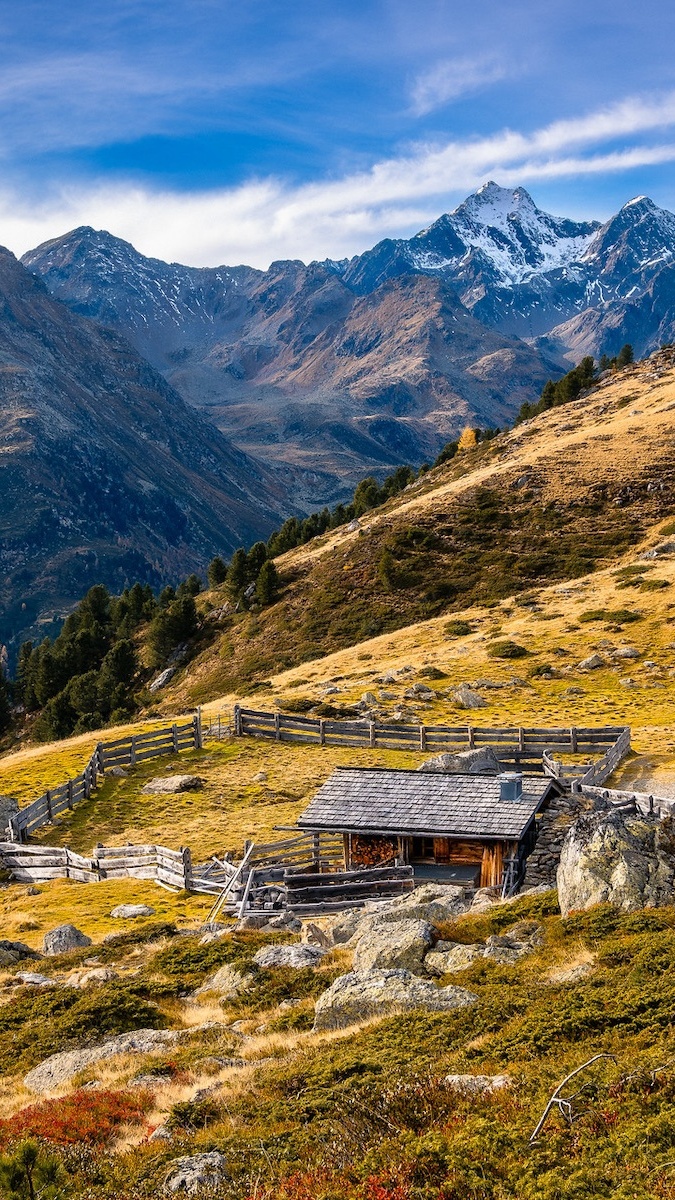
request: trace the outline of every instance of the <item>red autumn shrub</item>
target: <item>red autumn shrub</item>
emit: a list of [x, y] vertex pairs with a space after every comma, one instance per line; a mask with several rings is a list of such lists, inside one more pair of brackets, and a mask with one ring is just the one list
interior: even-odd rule
[[140, 1124], [152, 1103], [152, 1097], [147, 1091], [135, 1093], [93, 1089], [83, 1089], [67, 1097], [48, 1100], [23, 1109], [8, 1119], [0, 1120], [0, 1151], [16, 1139], [37, 1138], [59, 1145], [82, 1144], [102, 1146], [111, 1141], [118, 1129], [125, 1124]]

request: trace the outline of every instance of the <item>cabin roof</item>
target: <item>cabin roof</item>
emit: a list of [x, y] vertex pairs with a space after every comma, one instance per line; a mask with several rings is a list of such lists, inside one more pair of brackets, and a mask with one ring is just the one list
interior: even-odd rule
[[500, 782], [498, 777], [473, 774], [446, 774], [413, 770], [337, 768], [319, 790], [299, 819], [298, 826], [303, 829], [351, 832], [520, 840], [551, 791], [557, 791], [557, 786], [549, 777], [523, 776], [523, 790], [520, 800], [507, 801], [500, 799]]

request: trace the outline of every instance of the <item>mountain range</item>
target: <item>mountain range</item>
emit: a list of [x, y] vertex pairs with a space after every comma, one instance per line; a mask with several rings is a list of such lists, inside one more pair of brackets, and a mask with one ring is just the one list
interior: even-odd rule
[[286, 516], [344, 498], [364, 475], [430, 459], [466, 425], [504, 426], [524, 401], [536, 400], [547, 377], [558, 377], [585, 354], [615, 353], [628, 340], [640, 356], [675, 338], [675, 217], [643, 196], [629, 202], [606, 223], [575, 221], [543, 213], [524, 189], [509, 190], [491, 182], [410, 239], [387, 239], [349, 261], [280, 261], [263, 271], [244, 266], [195, 268], [144, 257], [120, 238], [84, 226], [42, 245], [18, 261], [7, 251], [0, 253], [0, 448], [2, 452], [0, 609], [5, 637], [42, 628], [99, 579], [115, 588], [136, 577], [158, 584], [205, 564], [209, 556], [265, 535]]
[[410, 239], [386, 239], [352, 260], [315, 262], [281, 261], [262, 271], [246, 267], [192, 268], [145, 257], [121, 239], [83, 226], [24, 255], [25, 267], [42, 277], [51, 292], [73, 310], [123, 334], [189, 403], [202, 410], [243, 451], [292, 471], [294, 493], [300, 506], [344, 497], [345, 490], [371, 470], [382, 472], [405, 460], [420, 464], [467, 424], [504, 426], [524, 400], [535, 400], [547, 378], [561, 374], [585, 354], [615, 353], [628, 340], [640, 355], [671, 339], [675, 325], [675, 217], [643, 196], [630, 202], [605, 224], [554, 217], [540, 210], [524, 188], [505, 189], [490, 181], [453, 210]]

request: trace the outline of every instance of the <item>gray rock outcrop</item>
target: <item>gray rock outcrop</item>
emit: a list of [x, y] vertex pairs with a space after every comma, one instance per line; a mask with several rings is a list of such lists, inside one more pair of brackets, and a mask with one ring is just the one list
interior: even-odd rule
[[118, 973], [110, 967], [99, 966], [88, 969], [83, 972], [77, 972], [70, 976], [67, 981], [67, 986], [76, 987], [83, 990], [93, 986], [102, 986], [119, 978]]
[[642, 908], [672, 904], [675, 897], [675, 828], [671, 817], [661, 822], [637, 815], [628, 815], [616, 810], [582, 816], [570, 829], [563, 843], [557, 875], [559, 903], [563, 915], [602, 903], [609, 903], [626, 912]]
[[43, 953], [49, 956], [58, 955], [79, 948], [86, 947], [92, 945], [92, 939], [71, 924], [65, 924], [45, 933], [43, 941]]
[[163, 1185], [165, 1193], [173, 1194], [182, 1192], [188, 1195], [195, 1195], [204, 1189], [215, 1190], [227, 1177], [227, 1162], [225, 1156], [217, 1150], [204, 1153], [177, 1158], [170, 1163]]
[[77, 1073], [96, 1063], [121, 1054], [132, 1053], [138, 1055], [148, 1054], [198, 1033], [202, 1027], [193, 1027], [188, 1029], [174, 1030], [142, 1029], [120, 1034], [98, 1045], [55, 1053], [39, 1064], [26, 1075], [24, 1082], [29, 1091], [39, 1094], [46, 1093], [66, 1083]]
[[502, 770], [501, 765], [492, 747], [487, 746], [454, 753], [441, 753], [425, 761], [418, 769], [419, 771], [440, 773], [457, 774], [465, 773], [474, 774], [496, 775]]
[[235, 999], [250, 986], [254, 978], [252, 974], [239, 972], [232, 964], [227, 964], [222, 967], [211, 977], [204, 982], [193, 994], [196, 999], [210, 992], [217, 994], [221, 1000]]
[[203, 781], [199, 776], [186, 774], [182, 775], [178, 774], [170, 776], [151, 779], [142, 789], [142, 794], [175, 794], [187, 791], [198, 790], [203, 787]]
[[4, 939], [0, 939], [0, 967], [4, 967], [11, 966], [18, 962], [28, 959], [34, 960], [41, 958], [40, 954], [21, 942]]
[[424, 920], [404, 919], [396, 922], [383, 921], [374, 923], [356, 942], [353, 959], [354, 970], [359, 972], [375, 969], [401, 968], [418, 975], [426, 974], [424, 963], [425, 955], [434, 943], [434, 932], [432, 926]]
[[253, 961], [260, 969], [288, 968], [299, 969], [315, 966], [326, 952], [324, 948], [304, 943], [287, 945], [283, 944], [262, 947], [254, 956]]
[[463, 944], [440, 941], [426, 957], [425, 966], [429, 973], [440, 976], [465, 969], [478, 959], [488, 959], [504, 965], [512, 965], [536, 949], [543, 944], [542, 926], [538, 922], [525, 920], [516, 923], [502, 935], [492, 935], [487, 938], [485, 943]]
[[431, 981], [423, 979], [404, 969], [356, 971], [340, 977], [316, 1000], [314, 1031], [339, 1029], [375, 1017], [383, 1017], [396, 1012], [424, 1009], [431, 1011], [449, 1011], [477, 1003], [477, 997], [466, 989], [450, 986], [441, 988]]
[[150, 906], [142, 904], [120, 904], [111, 911], [110, 916], [116, 919], [133, 919], [155, 915], [155, 909]]
[[431, 974], [439, 976], [464, 970], [472, 964], [476, 959], [483, 958], [485, 947], [481, 944], [466, 944], [439, 941], [434, 949], [425, 958], [425, 969]]
[[467, 684], [462, 684], [457, 688], [452, 697], [452, 699], [459, 707], [470, 710], [481, 709], [487, 707], [487, 701], [476, 691]]

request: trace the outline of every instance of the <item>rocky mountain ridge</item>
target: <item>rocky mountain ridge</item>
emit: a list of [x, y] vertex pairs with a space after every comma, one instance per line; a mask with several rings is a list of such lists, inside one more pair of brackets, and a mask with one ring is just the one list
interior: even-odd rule
[[116, 237], [84, 227], [42, 245], [22, 259], [68, 307], [124, 334], [192, 405], [201, 408], [243, 450], [294, 470], [295, 495], [306, 507], [343, 497], [345, 490], [370, 471], [383, 472], [405, 459], [417, 464], [431, 457], [466, 425], [504, 426], [524, 400], [536, 399], [547, 377], [556, 377], [585, 354], [615, 353], [628, 340], [641, 355], [675, 336], [675, 217], [643, 196], [631, 201], [606, 223], [572, 221], [542, 212], [523, 188], [505, 189], [490, 181], [453, 210], [410, 239], [387, 239], [347, 262], [274, 262], [266, 272], [246, 267], [191, 268], [147, 258]]
[[52, 631], [51, 620], [68, 609], [93, 582], [104, 582], [116, 590], [137, 578], [157, 586], [202, 566], [213, 553], [267, 535], [287, 511], [287, 499], [275, 476], [230, 445], [222, 434], [185, 403], [121, 336], [69, 311], [6, 250], [0, 251], [0, 552], [0, 642], [27, 631]]

